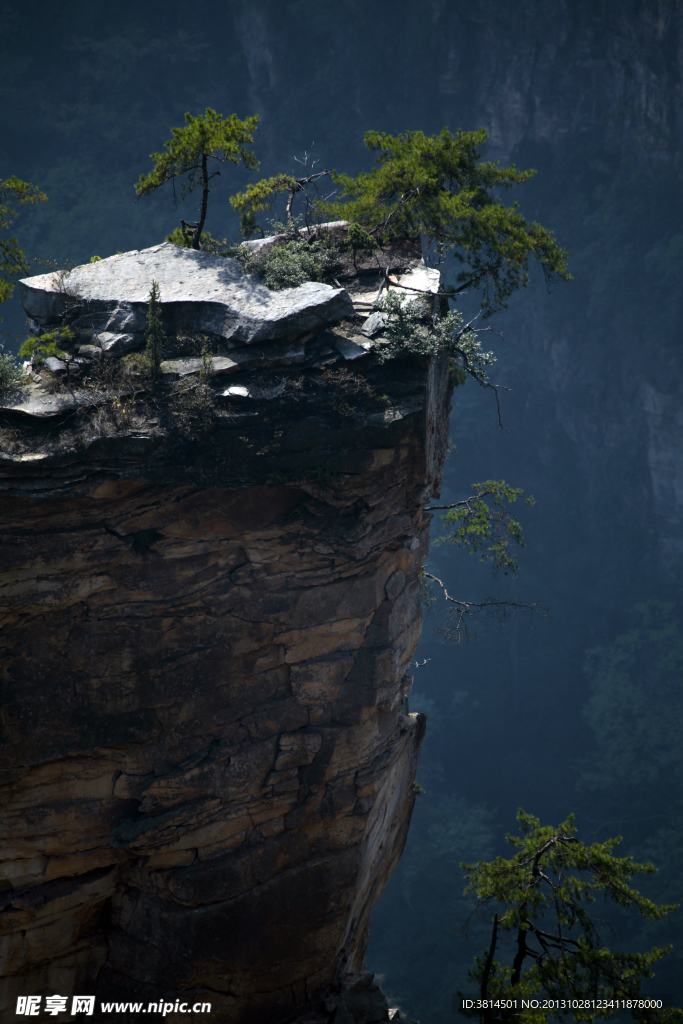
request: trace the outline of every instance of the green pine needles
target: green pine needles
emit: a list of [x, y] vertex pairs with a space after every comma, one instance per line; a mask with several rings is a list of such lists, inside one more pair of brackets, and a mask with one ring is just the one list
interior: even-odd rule
[[147, 316], [146, 347], [146, 355], [149, 371], [152, 376], [156, 378], [161, 360], [161, 350], [165, 339], [165, 335], [162, 324], [162, 315], [160, 299], [160, 289], [158, 284], [154, 279], [150, 289]]
[[375, 250], [379, 249], [379, 244], [373, 236], [356, 223], [352, 223], [349, 227], [347, 235], [347, 240], [353, 254], [354, 264], [359, 254], [366, 257], [371, 255]]
[[[523, 489], [509, 486], [504, 480], [489, 480], [482, 483], [472, 484], [474, 494], [448, 507], [448, 511], [440, 518], [449, 531], [435, 541], [436, 545], [450, 543], [468, 550], [470, 554], [479, 553], [481, 562], [490, 561], [495, 575], [502, 570], [504, 575], [517, 575], [518, 565], [516, 555], [510, 549], [511, 543], [524, 547], [522, 528], [519, 522], [509, 514], [507, 507], [522, 497]], [[532, 495], [523, 501], [531, 507], [536, 503]], [[440, 508], [438, 506], [430, 506], [429, 511]], [[491, 504], [487, 503], [486, 498], [492, 498]]]
[[233, 113], [226, 118], [209, 107], [203, 115], [185, 114], [186, 126], [172, 129], [172, 138], [164, 144], [166, 152], [150, 154], [156, 165], [147, 175], [141, 175], [135, 186], [137, 196], [148, 196], [168, 182], [172, 182], [175, 191], [176, 178], [180, 180], [180, 197], [182, 201], [197, 188], [201, 190], [198, 220], [193, 222], [181, 221], [181, 231], [186, 244], [197, 250], [202, 248], [201, 242], [207, 216], [210, 180], [220, 174], [220, 170], [209, 171], [209, 164], [242, 163], [249, 169], [257, 169], [258, 162], [249, 148], [253, 143], [253, 135], [258, 123], [258, 116], [254, 115], [242, 121]]
[[[630, 856], [616, 857], [612, 852], [621, 837], [586, 845], [577, 838], [572, 814], [557, 827], [541, 826], [538, 819], [520, 809], [517, 816], [522, 835], [505, 837], [516, 851], [513, 857], [462, 865], [468, 881], [465, 893], [475, 896], [477, 911], [491, 915], [492, 930], [489, 948], [470, 971], [470, 979], [476, 983], [480, 1004], [463, 1012], [487, 1024], [514, 1022], [541, 1024], [550, 1018], [592, 1022], [597, 1018], [616, 1016], [614, 1001], [643, 999], [642, 982], [653, 975], [652, 966], [671, 949], [654, 947], [647, 953], [613, 952], [605, 944], [599, 923], [588, 911], [598, 899], [628, 911], [634, 909], [644, 918], [656, 920], [675, 909], [675, 905], [657, 905], [630, 886], [631, 877], [638, 874], [652, 875], [656, 870], [650, 863], [636, 863]], [[681, 1021], [683, 1012], [673, 1008], [639, 1009], [637, 1005], [625, 1010], [637, 1021]], [[522, 1000], [537, 1000], [536, 1007], [522, 1007]], [[563, 1010], [561, 1000], [579, 1001]], [[543, 999], [556, 1005], [543, 1008]]]
[[[21, 180], [14, 175], [0, 182], [0, 228], [3, 232], [9, 228], [18, 216], [17, 206], [25, 206], [47, 201], [46, 195], [35, 186]], [[14, 286], [10, 279], [22, 273], [27, 273], [30, 268], [24, 251], [15, 236], [10, 237], [0, 237], [0, 303], [10, 299]]]
[[[280, 195], [293, 193], [296, 186], [296, 180], [292, 175], [283, 173], [247, 186], [246, 190], [231, 197], [230, 202], [234, 209], [240, 213], [240, 227], [245, 238], [249, 238], [258, 231], [263, 238], [264, 233], [262, 228], [258, 225], [256, 218], [257, 214], [271, 210]], [[291, 202], [289, 208], [289, 217], [283, 227], [285, 231], [292, 227]]]
[[[286, 196], [284, 222], [271, 221], [272, 228], [277, 233], [283, 233], [295, 236], [298, 232], [298, 224], [302, 215], [294, 216], [292, 212], [294, 200], [297, 194], [302, 194], [305, 200], [305, 211], [304, 216], [307, 227], [315, 217], [319, 199], [318, 181], [331, 173], [326, 170], [315, 172], [311, 168], [311, 173], [298, 177], [285, 172], [249, 185], [244, 192], [231, 197], [230, 202], [240, 214], [240, 222], [243, 235], [248, 238], [258, 231], [264, 237], [263, 228], [257, 223], [256, 215], [272, 208], [280, 196]], [[306, 166], [308, 162], [308, 155], [300, 163]]]
[[337, 200], [318, 204], [326, 216], [354, 221], [379, 241], [396, 238], [424, 236], [442, 252], [451, 251], [462, 268], [455, 293], [475, 288], [482, 291], [482, 307], [486, 316], [504, 308], [511, 293], [527, 284], [530, 259], [539, 263], [548, 281], [555, 278], [570, 280], [567, 264], [569, 254], [557, 242], [552, 233], [536, 222], [528, 222], [518, 210], [518, 204], [504, 205], [498, 193], [530, 180], [536, 171], [499, 167], [497, 162], [482, 162], [479, 149], [488, 137], [484, 130], [451, 133], [446, 127], [438, 135], [428, 136], [417, 130], [395, 136], [374, 131], [365, 133], [365, 146], [377, 154], [376, 167], [355, 177], [334, 171], [331, 177], [340, 190]]
[[41, 334], [30, 338], [23, 342], [17, 355], [23, 359], [30, 359], [39, 363], [50, 357], [54, 357], [65, 361], [69, 359], [69, 354], [60, 347], [60, 343], [70, 345], [75, 341], [75, 335], [69, 327], [65, 327]]

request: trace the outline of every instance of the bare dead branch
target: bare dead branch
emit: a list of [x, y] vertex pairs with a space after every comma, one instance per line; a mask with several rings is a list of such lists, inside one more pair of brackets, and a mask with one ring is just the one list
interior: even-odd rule
[[548, 609], [536, 603], [530, 604], [514, 599], [508, 599], [488, 598], [479, 602], [466, 601], [453, 597], [448, 591], [442, 580], [423, 569], [422, 576], [426, 579], [431, 580], [439, 586], [447, 603], [453, 606], [450, 610], [455, 619], [455, 624], [449, 627], [440, 626], [436, 632], [455, 643], [467, 642], [475, 638], [475, 634], [470, 632], [467, 620], [482, 612], [487, 612], [502, 621], [507, 614], [519, 612], [544, 615]]

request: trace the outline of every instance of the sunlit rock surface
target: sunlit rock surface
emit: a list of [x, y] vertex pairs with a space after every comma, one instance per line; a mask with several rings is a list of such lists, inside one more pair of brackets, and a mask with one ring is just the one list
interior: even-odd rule
[[340, 318], [354, 311], [346, 290], [315, 282], [273, 292], [247, 274], [237, 260], [183, 248], [167, 242], [147, 249], [117, 255], [64, 272], [56, 272], [20, 281], [21, 302], [29, 316], [42, 326], [52, 325], [69, 309], [71, 327], [90, 334], [103, 350], [120, 354], [144, 342], [146, 307], [153, 280], [158, 283], [167, 330], [206, 332], [235, 343], [247, 344], [314, 329], [334, 318]]
[[[418, 573], [427, 550], [429, 525], [422, 508], [439, 489], [446, 440], [450, 386], [446, 362], [419, 360], [377, 365], [367, 348], [351, 365], [373, 388], [364, 406], [339, 389], [347, 378], [325, 376], [327, 366], [345, 365], [335, 339], [364, 345], [364, 311], [290, 341], [265, 340], [277, 356], [298, 343], [306, 361], [277, 364], [275, 384], [264, 378], [264, 364], [214, 378], [217, 404], [209, 429], [187, 438], [163, 418], [163, 403], [176, 384], [161, 382], [151, 407], [157, 417], [87, 440], [28, 449], [34, 417], [15, 409], [17, 453], [0, 458], [3, 715], [2, 720], [1, 1014], [13, 1014], [18, 994], [96, 993], [100, 999], [211, 1002], [211, 1021], [277, 1024], [308, 1014], [342, 1022], [389, 1019], [386, 1002], [362, 970], [371, 910], [398, 860], [406, 837], [424, 718], [408, 712], [411, 658], [421, 629]], [[199, 369], [176, 365], [170, 377]]]

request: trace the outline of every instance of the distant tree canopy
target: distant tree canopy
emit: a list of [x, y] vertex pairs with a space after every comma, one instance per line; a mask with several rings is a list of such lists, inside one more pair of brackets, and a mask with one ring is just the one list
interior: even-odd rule
[[586, 668], [591, 684], [591, 696], [583, 710], [597, 744], [583, 775], [583, 784], [595, 790], [620, 787], [627, 796], [629, 807], [638, 799], [643, 800], [640, 813], [653, 813], [654, 807], [653, 786], [661, 787], [662, 816], [669, 829], [673, 820], [670, 816], [672, 801], [681, 790], [683, 770], [683, 632], [673, 604], [657, 601], [636, 605], [631, 614], [637, 616], [637, 625], [606, 645], [588, 651]]
[[[619, 1009], [626, 1009], [637, 1021], [682, 1021], [683, 1011], [673, 1008], [651, 1009], [638, 1007], [643, 981], [653, 975], [652, 966], [672, 948], [653, 948], [647, 953], [613, 952], [605, 945], [600, 929], [604, 924], [590, 915], [588, 909], [598, 898], [626, 909], [636, 909], [644, 919], [658, 919], [676, 908], [672, 905], [657, 905], [629, 885], [632, 875], [656, 872], [650, 863], [635, 863], [631, 857], [615, 857], [612, 852], [621, 837], [586, 845], [577, 839], [572, 815], [557, 827], [541, 826], [538, 819], [520, 809], [517, 816], [522, 836], [507, 835], [507, 841], [517, 849], [513, 857], [461, 866], [467, 873], [467, 891], [476, 897], [476, 909], [492, 914], [491, 944], [469, 975], [478, 987], [476, 1004], [465, 1013], [486, 1023], [519, 1021], [537, 1024], [550, 1018], [592, 1021], [597, 1017], [618, 1016]], [[525, 1010], [520, 1000], [538, 998], [542, 1005]], [[614, 1007], [616, 1000], [635, 1000], [633, 1007]], [[572, 1007], [557, 1007], [556, 1000], [578, 1000]], [[508, 966], [500, 961], [505, 956], [512, 962]], [[541, 1001], [552, 1002], [545, 1010]]]
[[210, 182], [221, 170], [209, 171], [209, 161], [238, 163], [242, 161], [246, 167], [253, 170], [258, 167], [258, 161], [247, 147], [253, 144], [253, 135], [258, 123], [257, 114], [241, 121], [234, 113], [226, 118], [207, 107], [205, 114], [194, 117], [190, 113], [185, 113], [186, 127], [172, 129], [172, 138], [164, 144], [167, 152], [150, 154], [156, 165], [148, 175], [141, 175], [135, 186], [138, 196], [147, 196], [171, 180], [175, 186], [175, 178], [181, 179], [180, 196], [182, 201], [197, 188], [202, 188], [198, 220], [194, 222], [181, 221], [182, 235], [186, 245], [199, 250], [207, 214]]
[[[0, 181], [0, 229], [3, 233], [9, 229], [18, 216], [17, 206], [33, 205], [39, 202], [47, 202], [47, 196], [35, 186], [14, 176]], [[14, 286], [10, 279], [30, 270], [25, 254], [16, 237], [0, 237], [0, 304], [11, 297]]]
[[535, 173], [480, 160], [479, 146], [488, 139], [485, 130], [452, 133], [446, 127], [438, 134], [430, 137], [417, 130], [395, 136], [374, 131], [365, 133], [365, 145], [377, 155], [377, 168], [354, 177], [333, 170], [332, 178], [341, 191], [337, 199], [320, 205], [325, 214], [358, 223], [379, 241], [399, 237], [424, 235], [442, 251], [450, 250], [462, 267], [455, 293], [474, 288], [483, 290], [482, 306], [486, 316], [502, 308], [513, 291], [527, 284], [530, 258], [538, 261], [547, 279], [571, 279], [567, 267], [568, 254], [557, 242], [552, 233], [539, 224], [527, 221], [518, 210], [518, 204], [505, 206], [496, 192], [529, 181]]

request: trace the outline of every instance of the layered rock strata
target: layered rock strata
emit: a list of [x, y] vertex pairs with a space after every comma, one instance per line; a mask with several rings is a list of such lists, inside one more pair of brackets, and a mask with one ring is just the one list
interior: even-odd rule
[[[327, 314], [294, 337], [270, 330], [257, 368], [232, 370], [230, 390], [216, 373], [200, 425], [167, 415], [192, 356], [170, 354], [165, 378], [141, 400], [137, 418], [113, 420], [99, 433], [68, 433], [74, 386], [46, 392], [47, 373], [5, 403], [5, 453], [0, 462], [2, 545], [2, 862], [0, 866], [0, 1004], [11, 1015], [19, 995], [93, 993], [101, 1000], [210, 1002], [212, 1021], [276, 1024], [313, 1011], [339, 1023], [354, 1018], [340, 993], [373, 988], [361, 974], [371, 910], [400, 855], [408, 827], [424, 719], [408, 713], [409, 666], [421, 627], [418, 574], [429, 543], [423, 504], [438, 492], [447, 430], [449, 367], [438, 359], [378, 364], [346, 290], [327, 288]], [[132, 399], [82, 384], [90, 412]], [[79, 317], [104, 315], [85, 295], [70, 295]], [[48, 416], [38, 400], [61, 396], [65, 404]], [[285, 353], [298, 345], [304, 356], [293, 365]], [[164, 307], [165, 323], [178, 312]], [[295, 304], [303, 295], [279, 296]]]

